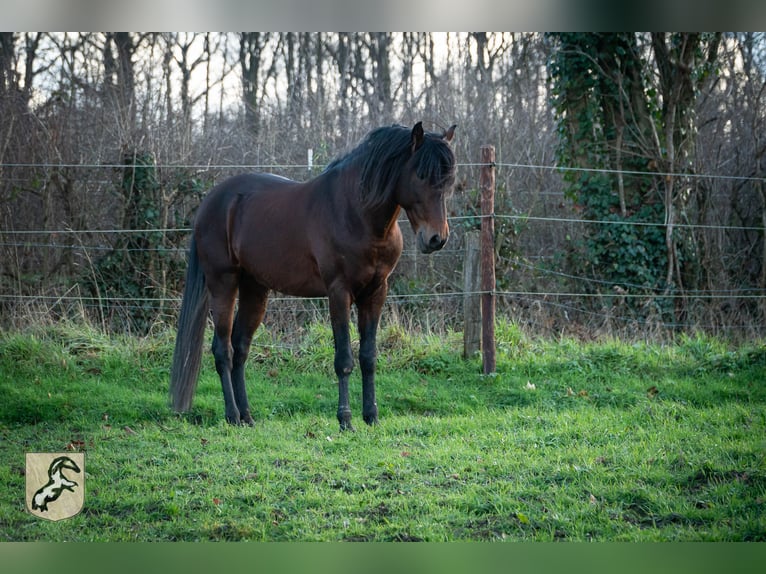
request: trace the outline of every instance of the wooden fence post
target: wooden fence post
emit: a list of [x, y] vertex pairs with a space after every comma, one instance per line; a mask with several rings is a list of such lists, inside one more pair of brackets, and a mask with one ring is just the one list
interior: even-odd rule
[[486, 145], [481, 147], [481, 161], [482, 165], [480, 176], [481, 202], [481, 279], [482, 345], [483, 374], [487, 375], [496, 372], [495, 334], [495, 287], [494, 228], [495, 163], [495, 146]]
[[464, 241], [465, 245], [464, 260], [464, 297], [463, 301], [464, 319], [464, 348], [463, 355], [464, 359], [470, 359], [481, 349], [481, 305], [479, 293], [481, 289], [480, 264], [480, 234], [476, 231], [470, 231], [465, 234]]

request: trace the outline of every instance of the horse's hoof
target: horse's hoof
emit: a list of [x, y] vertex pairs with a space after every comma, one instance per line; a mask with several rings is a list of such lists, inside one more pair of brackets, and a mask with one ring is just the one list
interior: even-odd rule
[[378, 412], [377, 405], [373, 403], [372, 408], [368, 409], [363, 409], [363, 421], [370, 426], [375, 426], [378, 422]]
[[248, 412], [245, 416], [241, 417], [240, 424], [241, 426], [245, 426], [254, 427], [255, 425], [255, 421], [249, 413]]
[[342, 432], [346, 431], [355, 432], [356, 430], [353, 426], [350, 421], [345, 421], [347, 422], [341, 422], [340, 425], [340, 429]]
[[341, 431], [348, 430], [354, 431], [353, 426], [351, 422], [352, 416], [350, 409], [343, 408], [338, 410], [337, 416], [337, 420], [339, 421]]

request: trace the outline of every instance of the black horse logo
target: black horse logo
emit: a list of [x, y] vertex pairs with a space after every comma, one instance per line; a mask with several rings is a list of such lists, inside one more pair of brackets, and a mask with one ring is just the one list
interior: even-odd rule
[[48, 472], [49, 481], [36, 492], [32, 499], [32, 509], [44, 512], [48, 510], [48, 504], [55, 501], [60, 497], [64, 490], [72, 491], [79, 484], [63, 475], [63, 470], [68, 469], [79, 473], [80, 469], [76, 463], [70, 458], [66, 456], [60, 456], [52, 461], [49, 467]]

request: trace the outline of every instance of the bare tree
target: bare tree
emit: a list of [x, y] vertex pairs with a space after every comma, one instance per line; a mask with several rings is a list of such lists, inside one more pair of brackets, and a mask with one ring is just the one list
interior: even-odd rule
[[240, 56], [239, 60], [242, 79], [243, 101], [247, 126], [254, 135], [259, 134], [260, 124], [260, 110], [264, 91], [261, 83], [262, 69], [265, 49], [270, 39], [270, 33], [250, 32], [240, 34]]

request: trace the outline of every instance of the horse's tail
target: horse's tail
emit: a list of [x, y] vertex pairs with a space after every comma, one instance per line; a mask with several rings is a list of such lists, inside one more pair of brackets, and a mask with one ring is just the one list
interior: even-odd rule
[[187, 273], [179, 319], [174, 353], [170, 377], [170, 396], [173, 409], [177, 412], [187, 411], [191, 406], [200, 368], [203, 342], [209, 307], [208, 295], [205, 282], [205, 278], [199, 263], [195, 241], [193, 237], [189, 251]]

